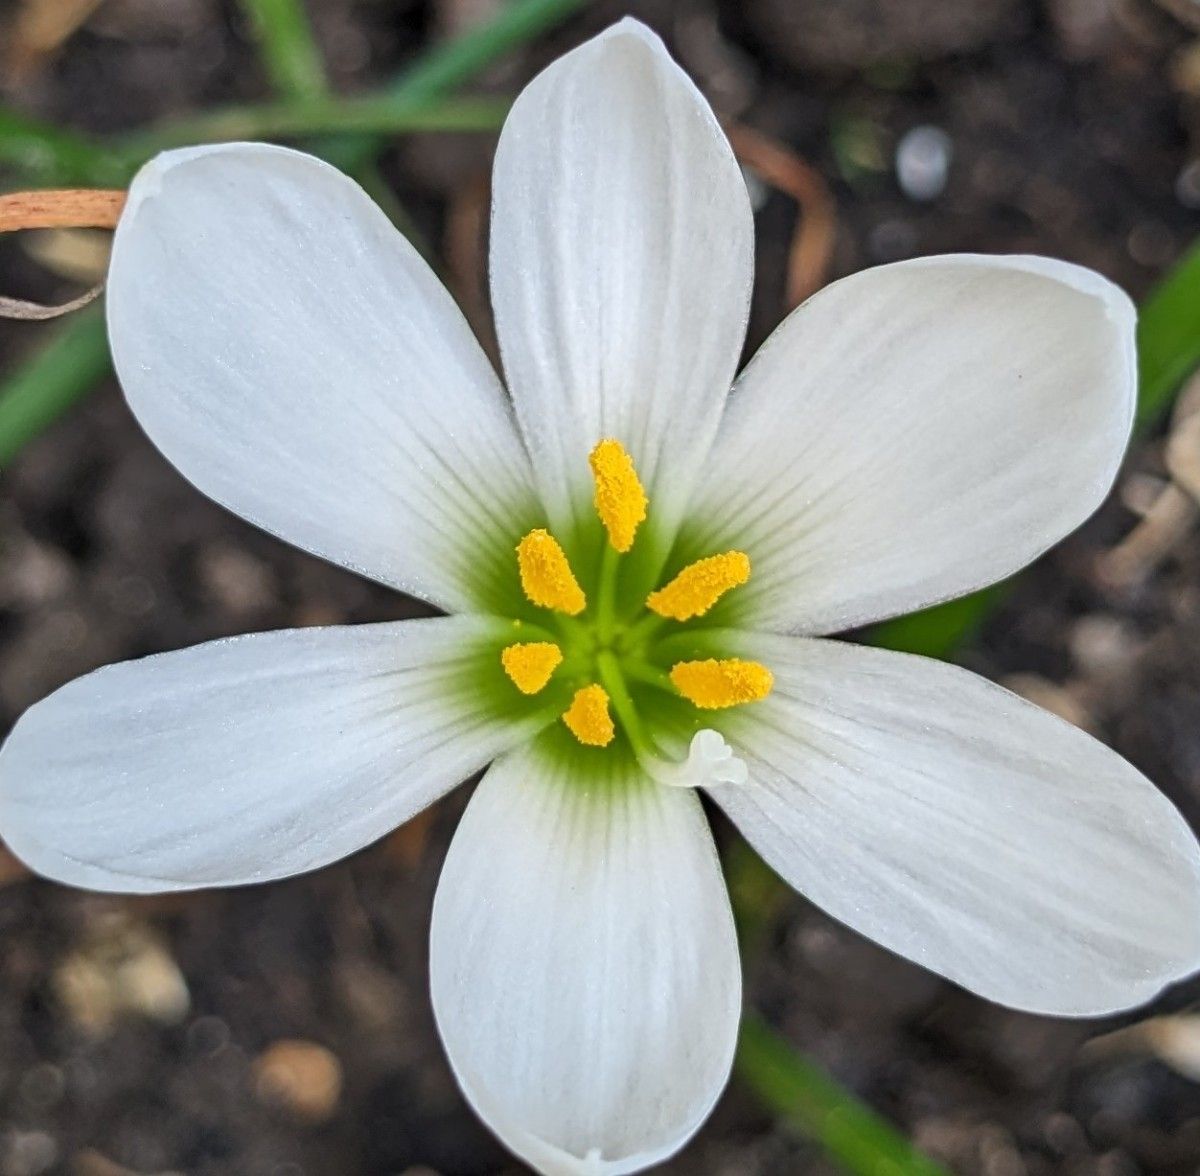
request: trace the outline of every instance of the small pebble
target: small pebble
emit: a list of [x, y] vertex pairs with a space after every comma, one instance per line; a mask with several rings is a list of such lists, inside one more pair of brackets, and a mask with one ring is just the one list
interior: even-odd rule
[[1126, 240], [1126, 246], [1129, 256], [1140, 265], [1155, 269], [1165, 267], [1173, 260], [1177, 250], [1177, 244], [1173, 233], [1161, 222], [1150, 220], [1140, 222], [1131, 229]]
[[0, 1156], [0, 1176], [40, 1176], [54, 1167], [59, 1157], [59, 1146], [52, 1137], [44, 1132], [13, 1129], [6, 1134]]
[[900, 140], [895, 151], [895, 168], [898, 181], [902, 189], [910, 199], [922, 202], [932, 201], [942, 194], [946, 186], [953, 153], [953, 145], [950, 137], [943, 129], [933, 126], [923, 125], [911, 129]]
[[1137, 1176], [1141, 1170], [1137, 1164], [1124, 1151], [1112, 1151], [1100, 1156], [1095, 1168], [1095, 1176]]
[[1082, 699], [1067, 686], [1060, 685], [1033, 673], [1014, 673], [1002, 678], [1001, 685], [1040, 707], [1066, 720], [1075, 726], [1090, 731], [1095, 725], [1094, 717]]
[[231, 1037], [230, 1029], [226, 1022], [219, 1017], [209, 1015], [196, 1018], [188, 1027], [186, 1033], [186, 1042], [188, 1047], [194, 1054], [205, 1057], [212, 1057], [223, 1051], [229, 1044]]
[[1071, 628], [1068, 644], [1073, 659], [1081, 674], [1095, 676], [1127, 671], [1138, 653], [1138, 641], [1126, 622], [1111, 614], [1097, 613], [1081, 617]]
[[198, 562], [198, 574], [205, 589], [220, 607], [237, 616], [251, 615], [267, 609], [279, 598], [279, 587], [275, 574], [267, 564], [245, 551], [229, 544], [215, 544], [203, 552]]
[[1190, 209], [1200, 209], [1200, 159], [1193, 159], [1182, 168], [1176, 180], [1175, 187], [1176, 197], [1181, 204]]
[[1043, 1127], [1043, 1135], [1049, 1147], [1061, 1156], [1065, 1156], [1085, 1151], [1087, 1147], [1087, 1138], [1079, 1122], [1071, 1116], [1063, 1112], [1057, 1112], [1048, 1116]]
[[869, 248], [874, 259], [883, 262], [898, 260], [911, 256], [916, 252], [919, 241], [916, 229], [906, 221], [892, 219], [881, 222], [870, 230], [868, 241]]
[[191, 1001], [186, 982], [165, 945], [148, 926], [122, 913], [115, 913], [99, 921], [86, 942], [66, 957], [53, 972], [54, 991], [73, 1023], [83, 1031], [102, 1037], [111, 1033], [121, 1015], [136, 1015], [165, 1025], [178, 1024], [186, 1015]]
[[48, 1109], [61, 1101], [65, 1088], [65, 1078], [61, 1069], [49, 1063], [41, 1063], [26, 1071], [21, 1077], [19, 1089], [22, 1100], [31, 1106], [40, 1109]]
[[284, 1108], [300, 1118], [314, 1123], [327, 1120], [336, 1109], [342, 1090], [343, 1081], [341, 1064], [331, 1051], [312, 1041], [296, 1039], [281, 1039], [266, 1049], [253, 1063], [257, 1094], [261, 1100]]

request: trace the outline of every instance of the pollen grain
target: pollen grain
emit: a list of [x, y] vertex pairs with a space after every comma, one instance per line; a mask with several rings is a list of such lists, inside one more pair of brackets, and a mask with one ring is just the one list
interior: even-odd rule
[[510, 645], [501, 651], [501, 662], [505, 673], [521, 693], [528, 695], [538, 694], [547, 685], [554, 671], [563, 660], [562, 652], [554, 642], [529, 642]]
[[670, 671], [670, 680], [680, 694], [701, 709], [720, 709], [763, 699], [770, 693], [773, 685], [773, 675], [766, 667], [757, 662], [738, 659], [708, 659], [696, 661], [679, 662]]
[[628, 552], [632, 546], [639, 526], [647, 516], [648, 500], [631, 458], [620, 442], [612, 438], [602, 439], [593, 449], [588, 458], [595, 482], [594, 504], [612, 546], [620, 553]]
[[586, 608], [586, 597], [574, 575], [562, 547], [548, 531], [538, 528], [525, 535], [516, 547], [521, 584], [525, 595], [534, 604], [575, 616]]
[[587, 746], [605, 747], [615, 738], [615, 727], [609, 711], [609, 697], [603, 687], [593, 683], [577, 691], [570, 705], [561, 717], [563, 721], [579, 742]]
[[749, 557], [743, 552], [734, 550], [701, 559], [685, 567], [664, 587], [650, 593], [646, 600], [646, 607], [660, 616], [682, 622], [704, 614], [728, 591], [747, 582], [750, 578], [751, 568]]

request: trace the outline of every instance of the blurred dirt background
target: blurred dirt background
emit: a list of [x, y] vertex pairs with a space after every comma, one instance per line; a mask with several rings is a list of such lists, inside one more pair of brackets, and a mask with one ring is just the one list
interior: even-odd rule
[[[434, 813], [352, 860], [309, 877], [235, 892], [132, 901], [86, 895], [32, 880], [0, 860], [0, 1176], [150, 1176], [468, 1176], [521, 1171], [463, 1106], [436, 1041], [426, 990], [426, 932], [438, 868], [465, 795], [463, 789]], [[1140, 296], [1200, 229], [1200, 5], [1191, 0], [680, 0], [600, 5], [487, 75], [484, 86], [510, 93], [551, 57], [627, 10], [658, 28], [722, 113], [768, 135], [809, 163], [834, 196], [837, 224], [817, 221], [809, 252], [831, 248], [830, 275], [915, 254], [949, 250], [1038, 251], [1095, 266]], [[793, 897], [777, 911], [748, 970], [748, 997], [773, 1023], [957, 1173], [1123, 1176], [1200, 1173], [1200, 1022], [1189, 1017], [1200, 983], [1182, 985], [1147, 1013], [1101, 1024], [1058, 1021], [1004, 1012], [888, 955]], [[264, 537], [202, 498], [151, 449], [110, 383], [0, 474], [0, 731], [55, 686], [100, 664], [246, 630], [405, 616], [420, 608]], [[1200, 821], [1200, 544], [1192, 501], [1169, 481], [1162, 437], [1135, 450], [1113, 503], [1028, 575], [964, 660], [1098, 733], [1156, 780], [1194, 821]], [[106, 131], [269, 92], [237, 8], [220, 0], [0, 0], [0, 82], [13, 106], [65, 125]], [[385, 172], [477, 313], [481, 278], [470, 258], [491, 141], [428, 136], [399, 142], [384, 158]], [[436, 36], [488, 15], [496, 0], [309, 0], [336, 88], [348, 93], [382, 81]], [[815, 1149], [772, 1122], [735, 1080], [712, 1120], [666, 1171], [721, 1176], [831, 1171]], [[1, 292], [52, 301], [72, 295], [94, 261], [94, 241], [0, 241]], [[759, 282], [752, 346], [783, 314], [793, 201], [759, 183]], [[0, 364], [11, 365], [53, 328], [0, 323]]]

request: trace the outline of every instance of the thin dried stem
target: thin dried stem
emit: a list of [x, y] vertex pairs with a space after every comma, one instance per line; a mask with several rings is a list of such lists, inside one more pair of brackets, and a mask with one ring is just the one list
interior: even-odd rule
[[762, 180], [796, 200], [800, 215], [789, 251], [788, 275], [785, 295], [789, 309], [794, 308], [827, 283], [837, 228], [836, 204], [824, 180], [814, 168], [788, 148], [759, 132], [740, 124], [734, 124], [725, 128], [739, 161], [759, 175]]
[[[34, 229], [72, 228], [114, 229], [126, 200], [126, 191], [103, 189], [67, 189], [15, 193], [0, 197], [0, 233]], [[87, 306], [99, 296], [103, 289], [103, 282], [65, 303], [53, 306], [0, 295], [0, 318], [28, 321], [44, 321], [60, 317]]]
[[124, 190], [102, 189], [57, 189], [53, 190], [22, 192], [0, 196], [0, 232], [53, 228], [87, 228], [114, 229], [127, 198]]
[[24, 321], [48, 321], [84, 308], [94, 301], [103, 292], [104, 284], [100, 282], [81, 295], [62, 304], [50, 305], [0, 295], [0, 318]]
[[486, 238], [491, 191], [489, 174], [481, 173], [464, 182], [452, 196], [448, 208], [444, 233], [444, 253], [449, 284], [475, 334], [494, 363], [498, 361], [499, 353], [490, 306], [486, 291]]

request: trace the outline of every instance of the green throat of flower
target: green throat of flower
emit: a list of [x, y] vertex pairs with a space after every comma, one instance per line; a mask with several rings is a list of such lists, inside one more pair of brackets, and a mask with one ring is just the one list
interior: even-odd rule
[[511, 639], [499, 649], [499, 661], [513, 705], [533, 704], [583, 749], [598, 751], [623, 742], [644, 766], [663, 764], [663, 735], [686, 737], [713, 726], [713, 713], [757, 701], [771, 692], [773, 674], [758, 662], [723, 655], [720, 632], [704, 622], [716, 604], [749, 580], [752, 566], [745, 552], [730, 550], [694, 559], [666, 578], [652, 552], [653, 543], [638, 544], [638, 533], [648, 519], [650, 505], [629, 453], [612, 438], [601, 440], [588, 456], [595, 485], [594, 506], [600, 525], [593, 538], [572, 535], [569, 550], [545, 527], [528, 529], [512, 554], [522, 599], [514, 603]]

